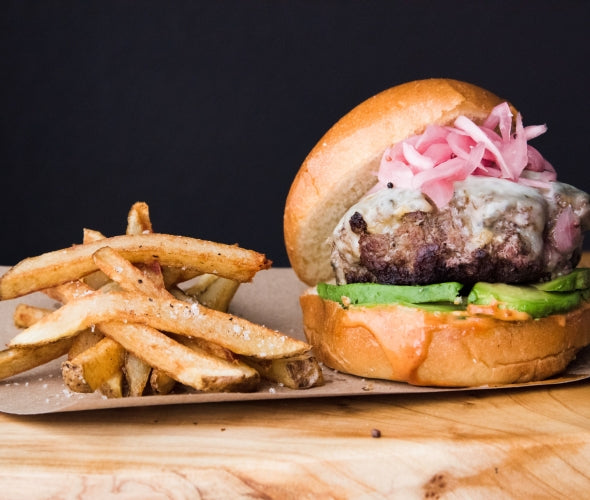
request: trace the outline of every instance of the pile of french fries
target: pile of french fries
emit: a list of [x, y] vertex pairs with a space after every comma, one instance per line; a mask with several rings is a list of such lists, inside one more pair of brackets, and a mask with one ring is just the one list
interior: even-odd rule
[[85, 229], [82, 244], [23, 260], [0, 277], [0, 300], [12, 299], [40, 291], [62, 304], [55, 311], [19, 303], [14, 312], [14, 324], [22, 329], [0, 353], [0, 381], [66, 355], [62, 368], [63, 381], [71, 391], [88, 393], [98, 391], [109, 398], [169, 393], [176, 388], [210, 392], [255, 391], [263, 378], [292, 389], [308, 388], [323, 383], [322, 372], [307, 343], [228, 313], [229, 305], [240, 283], [250, 281], [258, 271], [269, 268], [271, 264], [264, 255], [240, 247], [180, 236], [153, 233], [148, 204], [137, 202], [129, 210], [126, 235], [106, 237], [98, 231]]

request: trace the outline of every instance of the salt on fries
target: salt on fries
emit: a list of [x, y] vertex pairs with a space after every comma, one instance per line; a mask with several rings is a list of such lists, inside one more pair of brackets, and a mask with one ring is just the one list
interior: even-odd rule
[[72, 391], [91, 392], [98, 390], [108, 397], [142, 396], [149, 385], [152, 394], [167, 394], [178, 383], [202, 391], [254, 391], [262, 377], [292, 388], [305, 388], [323, 383], [321, 370], [308, 344], [226, 312], [239, 283], [252, 280], [255, 273], [271, 265], [264, 255], [232, 245], [226, 245], [198, 239], [153, 233], [147, 204], [139, 202], [133, 205], [128, 215], [126, 235], [107, 237], [95, 230], [84, 230], [83, 244], [24, 260], [9, 270], [0, 280], [0, 299], [9, 299], [40, 290], [63, 305], [54, 311], [25, 305], [17, 307], [14, 319], [23, 330], [10, 341], [8, 349], [0, 352], [0, 380], [68, 354], [68, 359], [62, 363], [62, 376]]
[[26, 328], [38, 321], [43, 317], [52, 312], [52, 310], [50, 309], [33, 306], [22, 303], [17, 305], [13, 316], [14, 324], [19, 328]]

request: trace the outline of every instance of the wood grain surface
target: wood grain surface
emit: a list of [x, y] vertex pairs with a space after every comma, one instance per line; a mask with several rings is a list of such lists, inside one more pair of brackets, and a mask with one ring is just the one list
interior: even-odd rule
[[0, 451], [0, 497], [5, 499], [30, 498], [154, 498], [179, 499], [258, 498], [263, 499], [458, 498], [584, 498], [590, 484], [590, 384], [584, 382], [552, 387], [491, 391], [294, 400], [131, 408], [22, 417], [0, 414], [0, 430], [3, 442]]
[[[0, 413], [0, 499], [255, 499], [389, 499], [586, 498], [590, 489], [590, 382], [584, 381], [567, 384], [516, 389], [320, 398], [149, 406], [23, 416]], [[590, 265], [587, 253], [583, 265]]]

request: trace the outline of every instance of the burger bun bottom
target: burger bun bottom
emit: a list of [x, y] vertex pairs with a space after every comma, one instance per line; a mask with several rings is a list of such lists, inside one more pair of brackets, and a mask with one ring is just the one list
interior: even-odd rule
[[460, 316], [394, 304], [367, 307], [359, 306], [345, 308], [336, 302], [322, 299], [312, 288], [300, 297], [305, 333], [319, 361], [332, 369], [362, 377], [399, 381], [421, 386], [468, 387], [500, 385], [544, 380], [565, 370], [578, 351], [590, 343], [590, 302], [586, 301], [578, 308], [567, 313], [523, 321], [506, 321], [487, 316]]

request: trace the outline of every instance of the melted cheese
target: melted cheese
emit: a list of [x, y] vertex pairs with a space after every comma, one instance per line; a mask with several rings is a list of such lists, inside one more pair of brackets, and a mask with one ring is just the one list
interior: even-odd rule
[[[548, 199], [537, 189], [506, 180], [487, 177], [470, 176], [466, 180], [455, 182], [455, 193], [452, 203], [443, 210], [453, 210], [456, 214], [459, 229], [466, 244], [464, 250], [469, 253], [485, 246], [495, 237], [494, 226], [499, 220], [508, 219], [510, 224], [517, 229], [520, 237], [528, 241], [532, 254], [539, 255], [543, 252], [543, 232], [548, 216]], [[350, 226], [350, 219], [355, 212], [360, 213], [367, 225], [367, 231], [372, 234], [394, 234], [399, 227], [405, 214], [418, 211], [430, 213], [438, 209], [418, 190], [388, 188], [368, 195], [347, 211], [337, 226], [333, 234], [334, 253], [349, 263], [356, 263], [360, 260], [359, 243], [359, 235], [354, 233]]]

